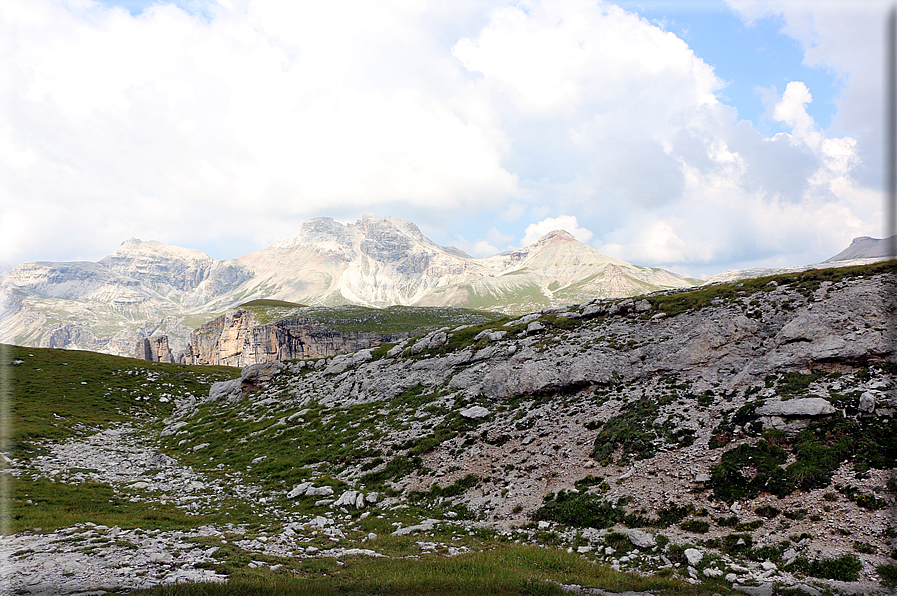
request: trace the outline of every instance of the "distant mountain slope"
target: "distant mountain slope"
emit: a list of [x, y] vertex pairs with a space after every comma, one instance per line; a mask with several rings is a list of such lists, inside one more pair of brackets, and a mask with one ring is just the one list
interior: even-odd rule
[[235, 307], [255, 299], [276, 299], [316, 306], [354, 304], [368, 306], [451, 306], [496, 310], [515, 314], [600, 297], [626, 297], [662, 289], [697, 286], [700, 281], [655, 268], [642, 267], [607, 257], [562, 231], [551, 232], [531, 246], [486, 258], [474, 258], [453, 247], [442, 247], [424, 236], [413, 222], [367, 214], [355, 224], [343, 224], [326, 217], [305, 222], [296, 237], [233, 260], [217, 260], [197, 250], [130, 239], [98, 263], [26, 263], [16, 267], [0, 281], [0, 341], [30, 346], [78, 348], [132, 356], [137, 341], [155, 334], [168, 334], [173, 353], [183, 350], [191, 330]]
[[[836, 255], [826, 260], [825, 262], [837, 262], [865, 258], [877, 258], [889, 256], [889, 246], [893, 246], [893, 242], [897, 241], [897, 235], [886, 239], [877, 239], [866, 236], [854, 238], [848, 247]], [[890, 256], [896, 256], [892, 254]]]
[[765, 276], [807, 271], [813, 269], [825, 269], [829, 268], [864, 265], [888, 259], [893, 257], [888, 257], [888, 239], [876, 239], [868, 237], [858, 237], [853, 240], [850, 246], [836, 255], [821, 263], [785, 268], [756, 268], [741, 270], [728, 270], [704, 280], [704, 284], [722, 283]]

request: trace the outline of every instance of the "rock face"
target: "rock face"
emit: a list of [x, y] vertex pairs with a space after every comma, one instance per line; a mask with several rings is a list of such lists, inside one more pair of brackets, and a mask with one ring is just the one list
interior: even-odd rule
[[170, 349], [167, 336], [164, 335], [152, 338], [145, 338], [137, 343], [135, 351], [135, 358], [143, 360], [173, 363], [175, 360]]
[[251, 311], [235, 309], [202, 326], [191, 335], [183, 361], [188, 364], [205, 364], [243, 367], [253, 364], [282, 360], [321, 358], [358, 351], [385, 343], [401, 341], [411, 333], [383, 334], [360, 332], [340, 332], [310, 318], [293, 318], [260, 325]]
[[131, 239], [97, 263], [85, 262], [61, 263], [40, 262], [20, 264], [0, 281], [0, 341], [19, 345], [86, 349], [131, 356], [138, 341], [166, 333], [173, 353], [184, 352], [190, 332], [185, 322], [218, 315], [254, 299], [275, 299], [311, 305], [357, 304], [378, 307], [395, 305], [459, 306], [519, 313], [590, 298], [628, 296], [660, 289], [695, 286], [701, 282], [658, 269], [641, 267], [602, 255], [562, 231], [551, 232], [531, 246], [486, 258], [474, 258], [453, 247], [441, 247], [425, 237], [412, 222], [367, 214], [355, 224], [344, 225], [326, 217], [305, 222], [296, 237], [234, 260], [220, 261], [196, 250]]

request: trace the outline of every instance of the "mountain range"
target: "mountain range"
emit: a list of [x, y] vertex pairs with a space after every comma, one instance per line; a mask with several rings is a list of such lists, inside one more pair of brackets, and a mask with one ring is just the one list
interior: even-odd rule
[[354, 224], [342, 224], [328, 217], [305, 221], [296, 237], [232, 260], [217, 260], [198, 250], [170, 246], [154, 241], [129, 240], [98, 262], [29, 262], [14, 267], [0, 282], [0, 341], [26, 346], [86, 349], [120, 355], [133, 355], [136, 342], [154, 335], [167, 334], [173, 351], [183, 350], [191, 332], [205, 322], [244, 303], [259, 299], [274, 299], [314, 306], [354, 304], [377, 307], [394, 305], [463, 307], [517, 314], [600, 297], [627, 297], [665, 289], [697, 286], [703, 282], [658, 268], [639, 266], [601, 254], [564, 231], [552, 231], [530, 246], [484, 258], [475, 258], [454, 247], [440, 246], [424, 236], [414, 223], [400, 219], [367, 214]]

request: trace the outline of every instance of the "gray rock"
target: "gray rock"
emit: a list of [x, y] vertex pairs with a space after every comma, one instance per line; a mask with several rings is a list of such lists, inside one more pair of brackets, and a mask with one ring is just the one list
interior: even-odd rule
[[526, 333], [529, 334], [545, 330], [546, 326], [539, 321], [534, 321], [529, 323], [526, 329]]
[[868, 391], [862, 393], [859, 399], [859, 403], [858, 408], [860, 412], [866, 413], [870, 413], [874, 412], [876, 405], [876, 398], [874, 394]]
[[319, 487], [309, 486], [306, 490], [305, 495], [310, 496], [322, 496], [326, 497], [334, 494], [334, 491], [332, 487], [328, 486]]
[[703, 559], [704, 553], [697, 549], [691, 548], [687, 548], [684, 552], [686, 558], [689, 564], [693, 566], [698, 565]]
[[801, 417], [810, 417], [830, 415], [838, 412], [828, 401], [822, 398], [800, 398], [785, 401], [771, 400], [767, 402], [756, 410], [757, 415], [762, 416]]
[[335, 502], [331, 504], [331, 507], [339, 507], [341, 506], [346, 507], [351, 506], [355, 506], [357, 500], [360, 492], [353, 490], [348, 490], [343, 493]]
[[312, 482], [303, 482], [298, 485], [291, 490], [287, 494], [287, 498], [292, 499], [296, 498], [305, 494], [307, 489], [312, 486]]
[[276, 361], [254, 364], [243, 368], [241, 372], [240, 386], [241, 392], [244, 397], [256, 391], [265, 387], [284, 367], [280, 361]]
[[481, 406], [476, 405], [459, 411], [459, 414], [463, 417], [470, 419], [478, 419], [483, 418], [490, 414], [489, 410]]
[[241, 379], [231, 379], [233, 380], [213, 383], [210, 388], [209, 395], [209, 400], [218, 400], [224, 398], [236, 397], [240, 395]]
[[759, 586], [748, 586], [735, 583], [732, 587], [734, 590], [742, 592], [751, 596], [773, 596], [774, 592], [773, 583], [765, 583]]
[[656, 546], [656, 540], [653, 534], [641, 530], [633, 529], [626, 529], [624, 532], [635, 546], [641, 548], [651, 548]]
[[439, 520], [433, 519], [427, 519], [420, 523], [421, 524], [400, 528], [399, 528], [391, 534], [394, 536], [400, 536], [423, 531], [431, 531], [439, 522]]

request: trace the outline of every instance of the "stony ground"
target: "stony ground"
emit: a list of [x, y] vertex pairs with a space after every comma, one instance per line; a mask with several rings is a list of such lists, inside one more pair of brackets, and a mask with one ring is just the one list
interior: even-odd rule
[[[248, 367], [239, 379], [214, 385], [206, 398], [169, 392], [176, 406], [165, 419], [134, 420], [64, 440], [42, 442], [32, 457], [11, 459], [9, 471], [18, 477], [70, 485], [108, 484], [125, 507], [169, 507], [192, 521], [171, 529], [124, 529], [80, 522], [48, 532], [37, 528], [0, 538], [3, 588], [9, 593], [80, 593], [95, 590], [124, 590], [177, 581], [225, 581], [224, 570], [242, 566], [296, 574], [307, 561], [361, 556], [412, 557], [430, 552], [452, 557], [498, 540], [557, 546], [617, 569], [667, 575], [749, 593], [886, 593], [878, 568], [895, 564], [897, 529], [893, 517], [897, 488], [890, 462], [894, 417], [893, 353], [885, 337], [894, 306], [880, 299], [894, 282], [892, 276], [851, 277], [802, 286], [800, 280], [736, 286], [682, 312], [670, 300], [596, 301], [482, 326], [447, 328], [403, 343], [341, 357]], [[846, 430], [882, 435], [845, 450], [843, 460], [805, 485], [763, 489], [745, 498], [724, 498], [720, 467], [730, 453], [780, 449], [780, 474], [797, 474], [811, 447], [826, 457]], [[581, 524], [550, 503], [581, 498], [608, 523]], [[837, 581], [809, 565], [844, 557], [858, 563], [854, 581]], [[745, 462], [732, 477], [746, 486], [763, 471], [761, 463]], [[43, 506], [22, 496], [13, 508]], [[654, 519], [664, 510], [674, 516], [665, 522]], [[824, 438], [809, 442], [806, 431]]]

